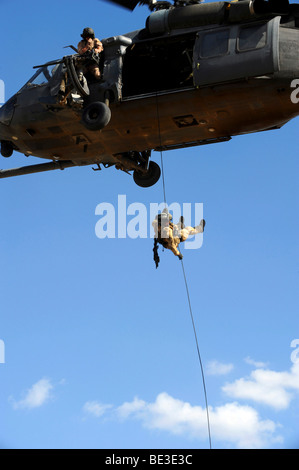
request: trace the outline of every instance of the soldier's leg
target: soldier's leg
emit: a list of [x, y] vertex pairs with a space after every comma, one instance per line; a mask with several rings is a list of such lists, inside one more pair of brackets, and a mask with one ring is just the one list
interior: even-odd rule
[[179, 250], [178, 251], [178, 246], [180, 242], [180, 239], [177, 237], [175, 237], [171, 239], [169, 243], [169, 249], [177, 256], [178, 256], [181, 260], [182, 256]]
[[194, 227], [188, 226], [181, 230], [181, 240], [184, 241], [191, 235], [196, 235], [194, 234], [202, 233], [204, 230], [205, 222], [203, 219], [198, 226]]

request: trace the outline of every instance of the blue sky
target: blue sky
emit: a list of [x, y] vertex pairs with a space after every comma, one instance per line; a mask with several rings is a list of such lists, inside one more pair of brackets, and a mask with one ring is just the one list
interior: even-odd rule
[[[0, 363], [0, 447], [9, 448], [207, 448], [209, 444], [202, 382], [180, 261], [169, 252], [160, 252], [161, 263], [156, 271], [152, 258], [153, 239], [99, 239], [94, 232], [99, 216], [94, 213], [99, 203], [107, 202], [117, 207], [118, 195], [126, 195], [127, 205], [140, 202], [149, 210], [150, 204], [163, 202], [162, 181], [148, 190], [137, 187], [131, 177], [112, 168], [98, 173], [87, 167], [0, 180], [1, 233], [0, 237], [1, 257], [0, 284], [1, 304], [0, 338], [5, 348], [5, 363]], [[210, 411], [212, 446], [218, 448], [298, 448], [299, 365], [297, 359], [299, 340], [298, 307], [298, 121], [297, 117], [280, 130], [233, 138], [231, 142], [163, 153], [167, 203], [202, 203], [206, 223], [202, 248], [195, 250], [183, 250], [185, 268], [205, 375]], [[79, 1], [51, 2], [51, 8], [38, 1], [0, 0], [2, 48], [0, 66], [0, 79], [4, 81], [6, 99], [18, 90], [33, 73], [32, 66], [64, 56], [63, 46], [77, 43], [83, 27], [92, 26], [101, 39], [143, 27], [148, 11], [140, 7], [133, 13], [93, 0], [83, 6]], [[2, 158], [0, 168], [9, 168], [39, 161], [16, 153], [9, 159]], [[154, 152], [153, 159], [160, 164], [160, 155]]]

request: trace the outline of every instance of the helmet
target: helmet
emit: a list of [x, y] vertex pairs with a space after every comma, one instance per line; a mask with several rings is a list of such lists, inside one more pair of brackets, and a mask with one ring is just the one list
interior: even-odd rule
[[83, 33], [82, 32], [81, 37], [85, 39], [85, 38], [90, 37], [93, 39], [95, 38], [95, 34], [93, 29], [91, 28], [84, 28]]
[[172, 216], [169, 212], [167, 208], [164, 208], [162, 212], [162, 217], [166, 219], [166, 218], [171, 221], [172, 220]]

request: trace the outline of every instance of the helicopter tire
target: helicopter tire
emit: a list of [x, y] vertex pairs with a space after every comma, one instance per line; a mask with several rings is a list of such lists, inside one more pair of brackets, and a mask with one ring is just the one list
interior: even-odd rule
[[86, 107], [83, 111], [82, 117], [82, 121], [84, 125], [87, 129], [97, 131], [95, 130], [100, 130], [107, 126], [110, 121], [111, 117], [111, 112], [109, 107], [105, 103], [101, 102], [93, 102]]
[[138, 172], [137, 170], [134, 170], [133, 175], [134, 182], [139, 186], [142, 187], [148, 187], [152, 186], [157, 183], [160, 177], [161, 173], [161, 171], [159, 165], [153, 161], [150, 161], [149, 164], [148, 171], [145, 173]]
[[13, 153], [13, 148], [11, 143], [9, 142], [3, 142], [2, 140], [1, 145], [1, 155], [6, 158], [10, 158]]

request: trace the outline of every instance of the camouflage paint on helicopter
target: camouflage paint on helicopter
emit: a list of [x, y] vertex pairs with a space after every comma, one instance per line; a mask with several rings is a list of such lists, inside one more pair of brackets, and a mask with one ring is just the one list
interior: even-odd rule
[[[48, 163], [0, 171], [0, 178], [68, 167], [95, 164], [107, 167], [113, 166], [126, 172], [133, 171], [134, 180], [139, 186], [147, 187], [157, 183], [161, 168], [149, 158], [152, 150], [168, 150], [227, 141], [233, 136], [279, 128], [299, 114], [299, 103], [290, 98], [294, 89], [290, 87], [299, 77], [298, 47], [299, 43], [299, 4], [290, 5], [288, 1], [243, 0], [238, 2], [188, 3], [148, 2], [152, 12], [146, 21], [145, 29], [101, 40], [105, 49], [100, 56], [101, 80], [95, 80], [87, 75], [80, 80], [78, 76], [78, 61], [83, 59], [76, 54], [42, 65], [28, 82], [0, 108], [0, 135], [2, 156], [9, 157], [14, 151], [50, 160]], [[64, 104], [57, 100], [62, 78], [66, 76], [71, 90]], [[127, 0], [114, 1], [133, 10], [138, 2]]]

